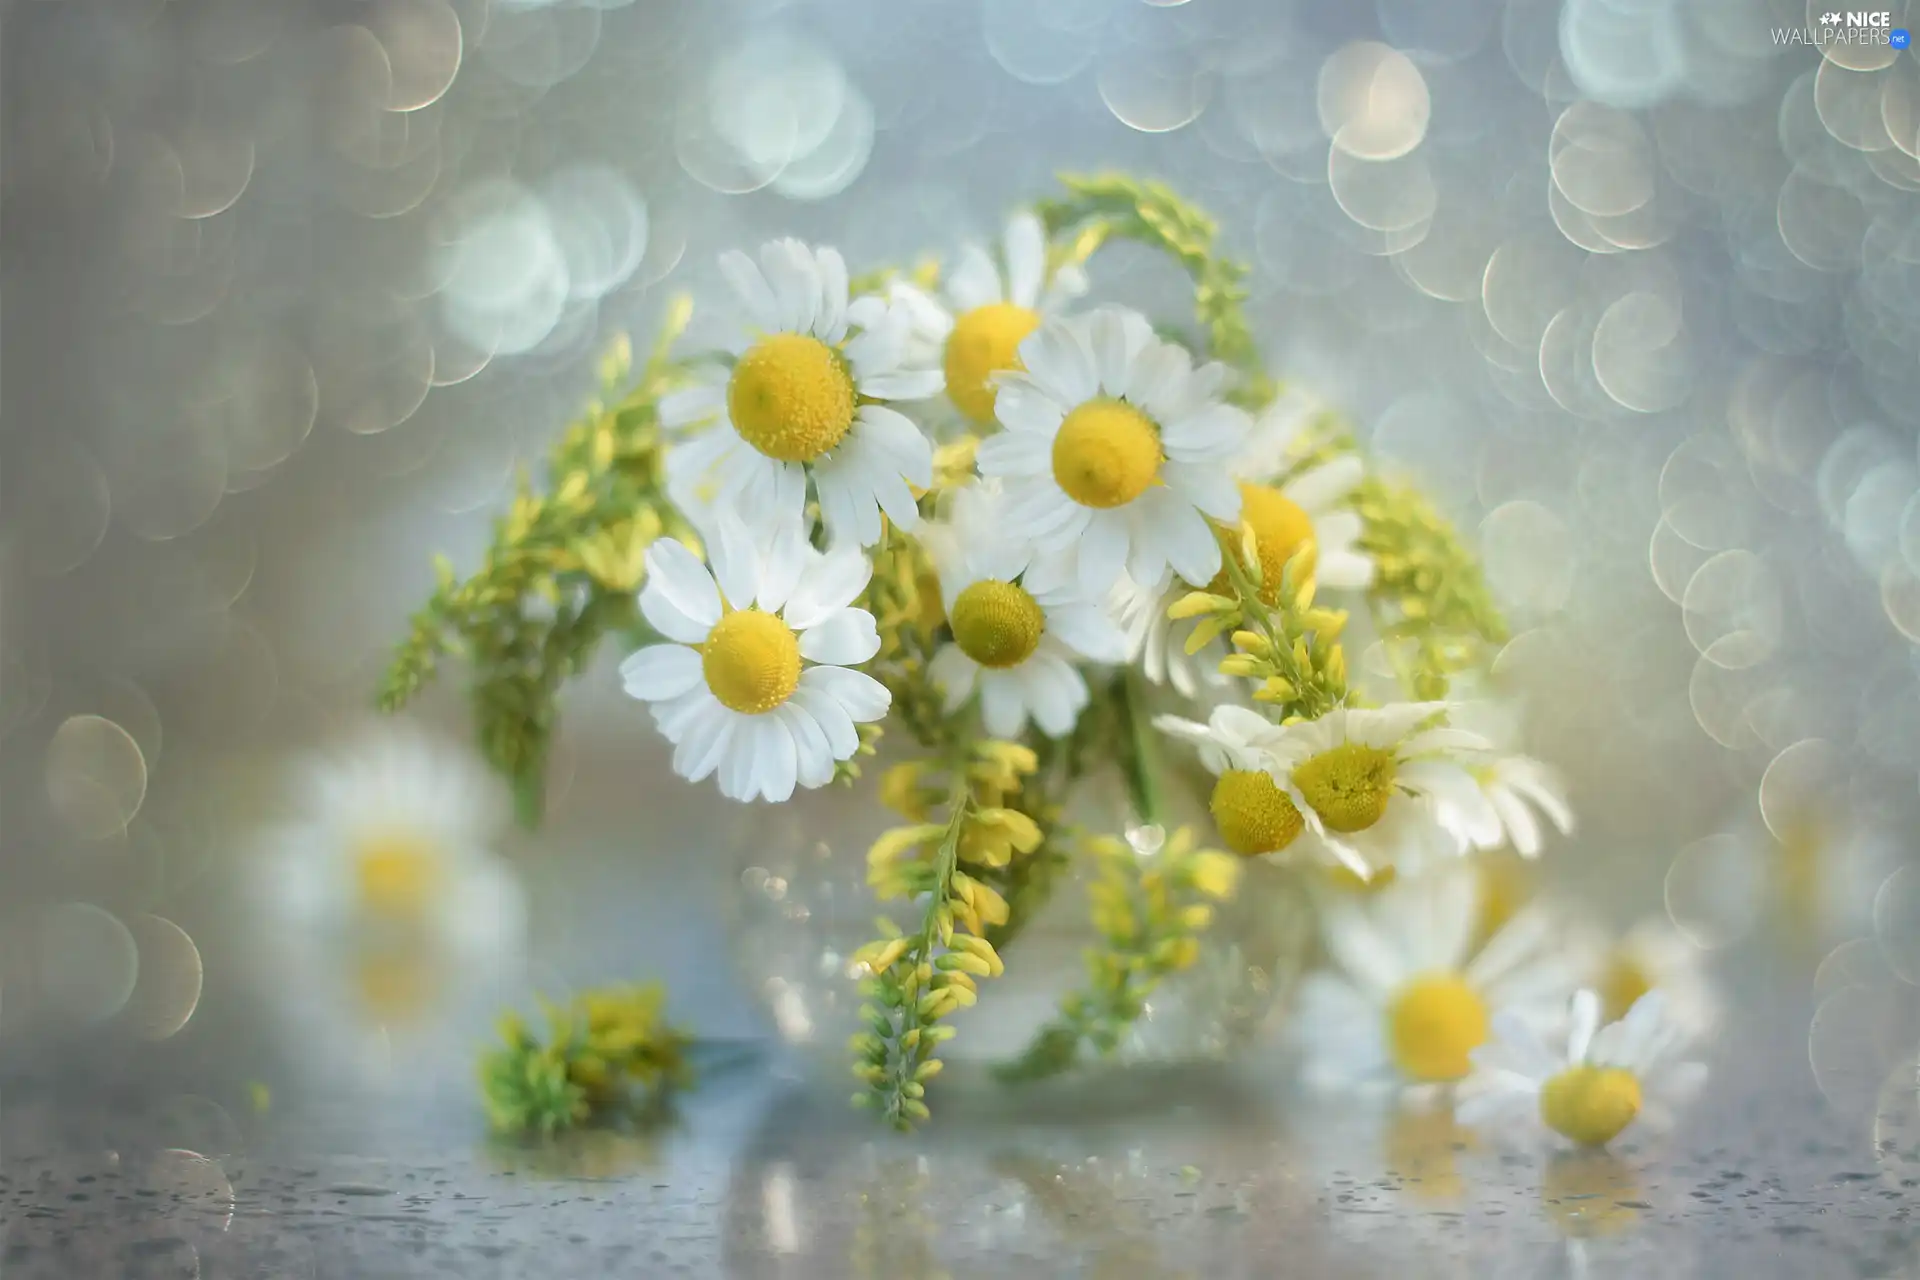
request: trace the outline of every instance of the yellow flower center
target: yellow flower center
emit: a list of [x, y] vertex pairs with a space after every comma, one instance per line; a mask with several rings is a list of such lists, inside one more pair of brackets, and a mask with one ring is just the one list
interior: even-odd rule
[[1652, 990], [1655, 983], [1643, 966], [1627, 954], [1616, 952], [1611, 958], [1605, 972], [1598, 985], [1606, 1023], [1622, 1019], [1638, 1000]]
[[1334, 887], [1343, 891], [1355, 893], [1374, 893], [1394, 883], [1397, 878], [1397, 870], [1392, 866], [1385, 866], [1373, 872], [1370, 878], [1364, 879], [1352, 868], [1343, 864], [1326, 867], [1324, 874]]
[[949, 621], [957, 643], [964, 654], [986, 668], [1002, 669], [1017, 666], [1033, 654], [1044, 633], [1044, 614], [1032, 595], [1016, 584], [985, 578], [968, 585], [956, 597]]
[[1348, 741], [1308, 759], [1295, 768], [1292, 780], [1328, 829], [1345, 835], [1365, 830], [1377, 823], [1385, 813], [1392, 796], [1397, 766], [1393, 752]]
[[730, 419], [741, 438], [765, 456], [788, 462], [807, 462], [821, 456], [840, 442], [852, 424], [855, 407], [855, 386], [840, 355], [815, 337], [791, 333], [776, 333], [759, 340], [734, 365], [727, 392]]
[[1218, 778], [1212, 792], [1210, 808], [1223, 842], [1234, 852], [1249, 857], [1276, 852], [1289, 846], [1304, 828], [1304, 820], [1289, 796], [1264, 771], [1228, 770]]
[[1393, 998], [1387, 1010], [1388, 1040], [1393, 1059], [1403, 1075], [1417, 1082], [1436, 1083], [1463, 1079], [1471, 1069], [1470, 1052], [1485, 1042], [1489, 1032], [1489, 1014], [1483, 999], [1460, 977], [1452, 973], [1437, 973], [1415, 978], [1403, 986]]
[[1577, 1144], [1593, 1147], [1603, 1146], [1627, 1127], [1640, 1112], [1642, 1101], [1640, 1083], [1632, 1072], [1622, 1069], [1583, 1064], [1567, 1068], [1544, 1083], [1540, 1096], [1540, 1113], [1543, 1121], [1553, 1130]]
[[354, 851], [356, 880], [361, 907], [369, 913], [389, 917], [419, 917], [429, 905], [442, 878], [439, 851], [433, 843], [413, 833], [386, 831], [366, 837]]
[[1083, 506], [1105, 509], [1126, 505], [1141, 496], [1157, 479], [1163, 456], [1156, 427], [1142, 412], [1121, 400], [1099, 399], [1083, 403], [1067, 414], [1052, 445], [1052, 466], [1056, 480], [1069, 497]]
[[1023, 368], [1017, 352], [1020, 343], [1036, 329], [1041, 319], [1034, 310], [1001, 301], [979, 307], [958, 316], [946, 342], [944, 364], [947, 391], [954, 404], [971, 420], [984, 424], [993, 422], [997, 390], [992, 379], [995, 373]]
[[751, 609], [726, 613], [712, 630], [701, 648], [704, 680], [721, 704], [741, 714], [764, 714], [783, 704], [793, 693], [799, 681], [801, 662], [797, 637], [781, 618], [773, 614]]
[[[1303, 569], [1309, 581], [1317, 565], [1313, 523], [1306, 511], [1274, 487], [1242, 482], [1239, 487], [1242, 500], [1241, 522], [1253, 529], [1260, 563], [1262, 600], [1270, 606], [1278, 603], [1283, 574], [1289, 562], [1304, 549]], [[1231, 594], [1224, 567], [1208, 588], [1218, 594]]]

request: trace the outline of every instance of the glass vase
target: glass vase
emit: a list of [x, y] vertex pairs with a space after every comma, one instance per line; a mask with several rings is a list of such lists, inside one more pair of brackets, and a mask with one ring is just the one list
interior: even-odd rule
[[[876, 837], [901, 820], [879, 804], [873, 771], [851, 790], [829, 787], [759, 811], [755, 829], [741, 850], [736, 892], [734, 957], [748, 986], [757, 994], [777, 1031], [813, 1072], [849, 1071], [848, 1038], [860, 1028], [861, 986], [850, 957], [877, 934], [875, 919], [883, 914], [911, 932], [917, 922], [917, 904], [878, 901], [866, 882], [866, 852]], [[1059, 1079], [1082, 1082], [1088, 1073], [1228, 1062], [1252, 1045], [1282, 1013], [1298, 982], [1312, 942], [1307, 890], [1298, 871], [1258, 861], [1245, 861], [1232, 898], [1216, 904], [1193, 963], [1157, 983], [1114, 1043], [1100, 1051], [1085, 1042]], [[1056, 878], [1043, 902], [999, 945], [1006, 972], [980, 981], [978, 1003], [947, 1018], [957, 1034], [943, 1046], [942, 1095], [995, 1082], [1057, 1016], [1063, 999], [1089, 985], [1088, 957], [1104, 945], [1088, 909], [1089, 860], [1076, 854]], [[1164, 832], [1136, 819], [1117, 780], [1090, 778], [1080, 784], [1065, 826], [1124, 837], [1127, 854], [1143, 872], [1159, 857]], [[1203, 814], [1195, 831], [1207, 832]]]

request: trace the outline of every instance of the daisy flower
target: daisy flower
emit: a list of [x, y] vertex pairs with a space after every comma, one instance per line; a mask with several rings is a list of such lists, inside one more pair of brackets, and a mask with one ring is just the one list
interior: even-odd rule
[[1523, 911], [1475, 954], [1471, 947], [1479, 887], [1469, 868], [1449, 866], [1419, 877], [1402, 877], [1374, 894], [1330, 897], [1323, 906], [1322, 935], [1334, 968], [1309, 975], [1303, 986], [1293, 1031], [1302, 1054], [1305, 1080], [1313, 1087], [1429, 1089], [1466, 1079], [1472, 1067], [1471, 1053], [1486, 1042], [1492, 1018], [1503, 1013], [1539, 1023], [1558, 1015], [1572, 983], [1568, 963], [1549, 947], [1555, 923], [1538, 910]]
[[1087, 281], [1081, 268], [1069, 265], [1048, 276], [1045, 233], [1040, 218], [1024, 210], [1008, 220], [999, 264], [983, 246], [967, 245], [945, 279], [938, 298], [910, 284], [896, 283], [889, 294], [909, 315], [914, 338], [943, 369], [947, 395], [957, 409], [976, 425], [991, 425], [995, 420], [996, 374], [1022, 368], [1018, 348], [1046, 317], [1058, 312], [1086, 291]]
[[1223, 843], [1234, 853], [1249, 857], [1278, 853], [1290, 847], [1306, 827], [1296, 803], [1274, 778], [1279, 766], [1275, 750], [1285, 741], [1285, 731], [1255, 710], [1231, 704], [1216, 707], [1204, 724], [1173, 716], [1156, 717], [1154, 727], [1197, 748], [1202, 765], [1217, 778], [1210, 797], [1210, 810]]
[[298, 815], [273, 833], [261, 883], [266, 909], [288, 923], [328, 933], [388, 934], [425, 939], [459, 953], [485, 953], [516, 945], [525, 928], [524, 904], [517, 878], [492, 849], [506, 822], [505, 800], [491, 775], [473, 757], [404, 726], [389, 723], [369, 730], [339, 753], [314, 758], [300, 770], [296, 790]]
[[[1304, 549], [1304, 565], [1317, 591], [1363, 591], [1373, 583], [1374, 562], [1358, 545], [1363, 521], [1344, 504], [1364, 475], [1362, 460], [1349, 454], [1315, 465], [1296, 446], [1318, 406], [1294, 392], [1281, 397], [1256, 420], [1241, 452], [1229, 465], [1241, 498], [1240, 524], [1252, 528], [1260, 561], [1261, 597], [1270, 605], [1277, 603], [1285, 569]], [[1223, 684], [1217, 662], [1229, 652], [1223, 640], [1209, 644], [1193, 655], [1184, 646], [1200, 620], [1170, 621], [1166, 610], [1193, 586], [1231, 594], [1224, 570], [1206, 582], [1170, 582], [1148, 591], [1124, 576], [1111, 605], [1129, 641], [1129, 661], [1141, 661], [1143, 674], [1154, 683], [1168, 683], [1190, 698], [1201, 684]]]
[[1095, 599], [1087, 596], [1075, 580], [1032, 560], [1029, 547], [1006, 531], [1003, 497], [989, 488], [978, 486], [955, 494], [952, 522], [930, 537], [945, 613], [953, 639], [936, 650], [929, 672], [944, 688], [947, 712], [956, 711], [979, 691], [984, 728], [995, 738], [1014, 739], [1030, 718], [1052, 738], [1068, 734], [1090, 697], [1079, 663], [1115, 663], [1124, 659], [1124, 640]]
[[1227, 465], [1242, 445], [1250, 423], [1244, 411], [1220, 399], [1228, 370], [1216, 363], [1196, 369], [1184, 348], [1156, 339], [1143, 316], [1108, 308], [1081, 317], [1045, 320], [1017, 349], [1025, 370], [998, 374], [995, 414], [1006, 430], [981, 441], [977, 458], [982, 475], [1004, 479], [1010, 525], [1027, 533], [1038, 552], [1068, 552], [1086, 592], [1108, 593], [1123, 571], [1144, 587], [1164, 586], [1169, 569], [1190, 581], [1208, 582], [1221, 567], [1221, 551], [1211, 521], [1237, 521], [1242, 504]]
[[1665, 919], [1649, 917], [1616, 940], [1596, 936], [1585, 949], [1590, 959], [1586, 967], [1587, 983], [1601, 1000], [1601, 1015], [1607, 1023], [1621, 1019], [1644, 995], [1657, 990], [1664, 995], [1667, 1018], [1682, 1028], [1701, 1033], [1711, 1029], [1717, 1015], [1716, 1000], [1703, 968], [1701, 952]]
[[1634, 1122], [1654, 1131], [1670, 1126], [1676, 1107], [1684, 1105], [1704, 1083], [1707, 1069], [1698, 1062], [1678, 1060], [1689, 1037], [1669, 1019], [1663, 995], [1656, 990], [1638, 1000], [1623, 1019], [1602, 1026], [1602, 1000], [1592, 990], [1582, 990], [1574, 996], [1565, 1054], [1551, 1052], [1535, 1026], [1497, 1014], [1492, 1021], [1493, 1039], [1472, 1054], [1475, 1076], [1462, 1090], [1457, 1114], [1463, 1123], [1514, 1133], [1513, 1125], [1537, 1122], [1549, 1134], [1581, 1147], [1604, 1147]]
[[1278, 779], [1299, 811], [1311, 836], [1325, 846], [1326, 854], [1366, 879], [1387, 866], [1416, 864], [1432, 853], [1464, 853], [1472, 827], [1464, 818], [1486, 805], [1468, 765], [1492, 744], [1477, 735], [1444, 725], [1446, 702], [1393, 703], [1377, 709], [1336, 708], [1318, 720], [1293, 723], [1274, 749]]
[[1364, 523], [1345, 503], [1364, 477], [1364, 463], [1352, 452], [1319, 462], [1304, 460], [1299, 446], [1320, 406], [1297, 393], [1282, 396], [1260, 414], [1232, 467], [1243, 499], [1241, 520], [1254, 529], [1262, 563], [1262, 595], [1272, 604], [1277, 598], [1283, 569], [1303, 548], [1308, 552], [1307, 566], [1318, 589], [1361, 592], [1373, 584], [1375, 561], [1357, 545]]
[[884, 307], [860, 313], [865, 325], [850, 324], [847, 269], [839, 253], [786, 239], [764, 245], [757, 264], [738, 250], [721, 255], [720, 268], [744, 306], [750, 326], [727, 363], [717, 361], [697, 369], [694, 385], [663, 397], [658, 410], [662, 427], [685, 433], [667, 455], [669, 490], [676, 502], [695, 515], [708, 515], [720, 505], [751, 514], [769, 530], [802, 520], [810, 481], [831, 537], [870, 546], [880, 538], [882, 512], [901, 528], [913, 528], [919, 514], [913, 488], [931, 485], [932, 444], [912, 421], [880, 401], [922, 399], [940, 390], [941, 372], [907, 365], [909, 317], [901, 309]]
[[710, 550], [711, 572], [682, 543], [661, 538], [648, 549], [640, 608], [647, 621], [671, 642], [638, 650], [620, 665], [626, 693], [649, 704], [655, 724], [676, 748], [672, 767], [693, 782], [717, 773], [719, 790], [731, 799], [786, 801], [798, 787], [820, 788], [833, 778], [836, 762], [851, 758], [860, 744], [856, 724], [881, 719], [891, 703], [885, 687], [849, 666], [870, 660], [880, 644], [872, 614], [852, 605], [872, 574], [869, 561], [853, 546], [822, 554], [811, 547], [797, 522], [774, 535], [763, 551], [737, 518], [722, 512]]
[[494, 850], [508, 818], [506, 802], [493, 776], [472, 756], [395, 721], [371, 727], [338, 751], [314, 757], [296, 770], [293, 818], [267, 832], [250, 887], [262, 923], [256, 969], [300, 1061], [329, 1084], [386, 1085], [422, 1077], [422, 1064], [438, 1054], [464, 1060], [470, 1032], [484, 1027], [494, 1003], [524, 977], [525, 898], [517, 877]]

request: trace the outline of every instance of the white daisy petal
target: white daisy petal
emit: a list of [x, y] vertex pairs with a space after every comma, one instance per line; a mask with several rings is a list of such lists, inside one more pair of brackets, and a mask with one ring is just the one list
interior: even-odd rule
[[637, 700], [654, 701], [678, 697], [700, 684], [702, 679], [701, 656], [695, 649], [678, 644], [652, 646], [636, 651], [621, 662], [619, 672], [626, 692]]
[[1176, 405], [1182, 397], [1190, 368], [1190, 359], [1179, 347], [1168, 343], [1151, 343], [1141, 353], [1135, 363], [1125, 396], [1129, 402], [1139, 406], [1157, 420], [1164, 418], [1168, 410]]
[[1130, 387], [1135, 363], [1140, 354], [1153, 339], [1151, 328], [1143, 317], [1134, 312], [1109, 307], [1090, 316], [1090, 341], [1101, 391], [1107, 396], [1118, 399], [1124, 397]]
[[1050, 470], [1051, 438], [1040, 434], [1015, 430], [1008, 430], [988, 437], [979, 443], [975, 459], [983, 475], [991, 477], [1045, 474]]
[[794, 738], [783, 718], [772, 715], [756, 716], [754, 722], [757, 790], [768, 801], [780, 803], [790, 799], [797, 783], [798, 757]]
[[886, 456], [908, 482], [924, 489], [932, 485], [933, 445], [911, 420], [898, 412], [879, 405], [861, 406], [856, 419], [856, 429], [869, 438], [872, 444]]
[[820, 298], [820, 282], [810, 251], [797, 240], [783, 238], [762, 246], [760, 257], [762, 272], [772, 289], [779, 311], [781, 330], [793, 333], [811, 333], [817, 316]]
[[1157, 534], [1163, 541], [1163, 552], [1166, 560], [1180, 576], [1190, 583], [1205, 585], [1221, 568], [1221, 549], [1213, 530], [1198, 510], [1172, 501], [1163, 501], [1154, 516]]
[[1017, 738], [1026, 721], [1027, 711], [1018, 681], [1008, 673], [983, 669], [979, 679], [982, 724], [990, 736], [1003, 739]]
[[873, 326], [865, 329], [845, 344], [844, 355], [852, 367], [857, 382], [863, 384], [868, 377], [889, 373], [898, 368], [904, 357], [908, 333], [904, 312], [890, 311]]
[[1247, 414], [1235, 406], [1215, 403], [1202, 406], [1194, 413], [1162, 423], [1162, 438], [1168, 457], [1175, 460], [1196, 462], [1213, 461], [1230, 456], [1244, 444], [1249, 425]]
[[735, 609], [750, 608], [757, 594], [760, 574], [760, 559], [754, 538], [739, 518], [730, 510], [721, 510], [715, 522], [715, 535], [709, 546], [714, 578], [725, 606]]
[[721, 612], [720, 599], [713, 579], [707, 568], [691, 550], [677, 540], [664, 538], [652, 542], [645, 555], [646, 583], [642, 593], [642, 604], [649, 593], [661, 597], [685, 618], [709, 627], [719, 619]]
[[828, 669], [815, 667], [803, 672], [801, 683], [789, 701], [813, 718], [822, 731], [834, 760], [847, 760], [858, 750], [859, 740], [854, 720], [843, 705], [829, 692], [810, 685], [806, 678], [811, 672]]
[[799, 687], [824, 693], [845, 709], [854, 722], [876, 721], [885, 715], [890, 705], [890, 695], [883, 685], [864, 673], [837, 666], [814, 666], [803, 671]]
[[802, 657], [813, 662], [834, 665], [851, 665], [866, 662], [879, 650], [880, 640], [873, 615], [864, 609], [842, 608], [800, 633], [799, 648]]
[[1099, 387], [1092, 354], [1077, 328], [1066, 322], [1047, 320], [1019, 344], [1018, 354], [1034, 383], [1061, 403], [1077, 405], [1095, 397]]
[[813, 330], [815, 336], [830, 344], [838, 344], [845, 337], [849, 299], [849, 281], [847, 267], [841, 254], [833, 248], [822, 248], [815, 254], [820, 286], [820, 295]]
[[1588, 1051], [1601, 1020], [1601, 1011], [1598, 997], [1592, 990], [1583, 989], [1575, 993], [1570, 1007], [1570, 1025], [1567, 1054], [1568, 1061], [1577, 1063], [1585, 1061]]
[[890, 372], [870, 375], [861, 380], [860, 389], [862, 394], [885, 400], [910, 401], [925, 399], [939, 394], [945, 386], [943, 370], [935, 369], [896, 369]]
[[1312, 468], [1282, 486], [1282, 493], [1305, 510], [1316, 512], [1330, 508], [1341, 501], [1357, 487], [1363, 477], [1364, 465], [1358, 455], [1346, 454]]
[[1038, 304], [1045, 270], [1045, 233], [1039, 218], [1029, 212], [1022, 211], [1009, 220], [1005, 240], [1008, 286], [1006, 299], [1022, 307], [1033, 308]]
[[676, 747], [673, 762], [674, 772], [691, 781], [702, 781], [715, 771], [731, 746], [735, 718], [715, 701], [711, 703], [707, 713], [691, 721]]
[[1087, 661], [1102, 663], [1121, 663], [1127, 660], [1127, 638], [1104, 611], [1090, 603], [1049, 609], [1046, 613], [1046, 632]]
[[719, 270], [747, 309], [751, 323], [760, 330], [770, 332], [780, 328], [781, 311], [773, 290], [757, 265], [743, 252], [731, 249], [719, 257]]
[[1118, 511], [1098, 511], [1090, 514], [1083, 534], [1078, 544], [1078, 582], [1083, 592], [1095, 598], [1105, 594], [1120, 577], [1126, 566], [1129, 543], [1127, 521]]
[[1002, 300], [1000, 277], [991, 257], [976, 244], [963, 249], [945, 287], [957, 310], [964, 312]]
[[935, 684], [943, 689], [945, 697], [944, 707], [949, 713], [958, 710], [972, 696], [980, 667], [955, 644], [947, 644], [938, 649], [929, 665], [929, 674]]
[[671, 430], [709, 422], [717, 418], [725, 407], [726, 389], [725, 377], [723, 373], [718, 382], [706, 382], [667, 393], [660, 398], [657, 409], [657, 416], [662, 427]]
[[1042, 443], [1050, 449], [1052, 436], [1060, 427], [1066, 411], [1063, 406], [1029, 377], [1015, 371], [1004, 371], [996, 376], [995, 416], [1010, 432], [1035, 434], [1046, 437]]
[[789, 625], [799, 630], [806, 630], [825, 620], [831, 614], [850, 605], [866, 587], [871, 577], [872, 567], [868, 558], [856, 548], [843, 546], [811, 557], [787, 603], [784, 617]]

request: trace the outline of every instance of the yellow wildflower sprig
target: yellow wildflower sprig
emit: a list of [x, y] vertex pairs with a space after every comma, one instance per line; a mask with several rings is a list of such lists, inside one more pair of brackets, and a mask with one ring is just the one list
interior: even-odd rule
[[690, 538], [690, 530], [664, 494], [664, 449], [657, 418], [657, 402], [681, 374], [667, 352], [690, 318], [691, 304], [682, 298], [669, 309], [654, 350], [637, 378], [632, 376], [632, 346], [622, 338], [602, 363], [599, 396], [564, 434], [552, 452], [544, 489], [523, 478], [510, 510], [496, 522], [494, 539], [479, 570], [462, 582], [446, 560], [438, 561], [439, 587], [415, 617], [378, 691], [382, 710], [399, 710], [436, 675], [441, 656], [457, 652], [475, 667], [471, 693], [482, 751], [491, 764], [513, 781], [521, 818], [531, 824], [541, 813], [546, 758], [556, 718], [555, 699], [564, 680], [584, 669], [603, 635], [640, 626], [635, 601], [648, 546], [661, 535]]
[[1072, 1066], [1084, 1044], [1100, 1057], [1113, 1056], [1160, 981], [1193, 965], [1200, 956], [1200, 939], [1213, 922], [1215, 904], [1232, 899], [1242, 870], [1236, 858], [1216, 850], [1196, 848], [1192, 829], [1183, 827], [1166, 837], [1159, 850], [1137, 849], [1112, 835], [1082, 839], [1078, 850], [1094, 870], [1088, 890], [1091, 919], [1103, 945], [1087, 951], [1088, 986], [1063, 999], [1059, 1016], [1040, 1032], [1023, 1055], [1000, 1071], [1008, 1079], [1031, 1080], [1056, 1074]]
[[1454, 674], [1484, 665], [1509, 634], [1486, 582], [1482, 565], [1452, 526], [1417, 489], [1369, 475], [1349, 500], [1364, 524], [1357, 545], [1375, 561], [1375, 580], [1368, 593], [1387, 649], [1411, 648], [1411, 661], [1396, 661], [1411, 696], [1426, 701], [1445, 697]]
[[1222, 557], [1229, 594], [1196, 590], [1174, 602], [1169, 609], [1171, 619], [1200, 619], [1185, 648], [1193, 654], [1224, 634], [1229, 636], [1235, 652], [1220, 661], [1222, 674], [1255, 682], [1254, 699], [1276, 707], [1281, 720], [1316, 719], [1346, 702], [1349, 695], [1344, 652], [1338, 640], [1347, 618], [1345, 612], [1314, 607], [1315, 587], [1310, 570], [1312, 546], [1303, 547], [1285, 566], [1271, 604], [1259, 586], [1261, 561], [1253, 527], [1244, 525], [1238, 548], [1223, 537]]
[[944, 711], [943, 695], [929, 673], [945, 618], [937, 579], [930, 555], [919, 541], [888, 523], [880, 543], [872, 551], [873, 572], [860, 604], [873, 614], [881, 646], [866, 670], [888, 688], [892, 697], [891, 716], [907, 727], [921, 747], [945, 752], [954, 729]]
[[1273, 400], [1277, 386], [1261, 365], [1258, 348], [1245, 312], [1247, 265], [1215, 253], [1217, 226], [1213, 219], [1163, 184], [1119, 174], [1091, 176], [1060, 175], [1067, 197], [1039, 201], [1036, 208], [1055, 246], [1055, 265], [1083, 262], [1111, 237], [1133, 240], [1161, 250], [1176, 260], [1194, 280], [1195, 316], [1204, 334], [1209, 355], [1235, 369], [1242, 378], [1229, 397], [1248, 408], [1258, 408]]
[[499, 1133], [548, 1136], [580, 1125], [638, 1111], [691, 1081], [685, 1054], [688, 1038], [664, 1021], [665, 991], [657, 984], [587, 990], [565, 1004], [541, 1001], [549, 1031], [543, 1042], [518, 1014], [508, 1013], [499, 1022], [502, 1045], [486, 1054], [479, 1065], [483, 1100], [491, 1126]]
[[[879, 1107], [885, 1119], [901, 1129], [926, 1118], [923, 1082], [941, 1069], [931, 1050], [951, 1035], [951, 1028], [936, 1025], [947, 1013], [975, 1002], [978, 977], [999, 975], [1003, 968], [993, 937], [1014, 919], [1009, 895], [1023, 895], [1029, 886], [1019, 868], [1042, 860], [1046, 831], [1030, 809], [1045, 811], [1031, 782], [1041, 766], [1035, 751], [1015, 743], [978, 739], [958, 748], [944, 777], [926, 760], [894, 766], [882, 779], [881, 799], [910, 821], [880, 836], [868, 854], [868, 882], [882, 900], [926, 900], [920, 933], [908, 937], [889, 919], [876, 921], [881, 936], [855, 953], [854, 963], [865, 971], [863, 1015], [869, 1028], [854, 1038], [855, 1072], [868, 1086], [855, 1103]], [[945, 823], [930, 820], [941, 805], [947, 810]]]

